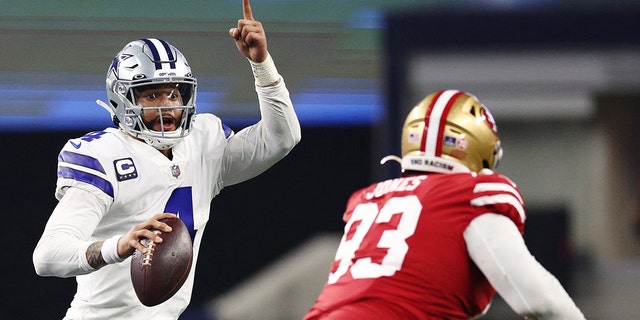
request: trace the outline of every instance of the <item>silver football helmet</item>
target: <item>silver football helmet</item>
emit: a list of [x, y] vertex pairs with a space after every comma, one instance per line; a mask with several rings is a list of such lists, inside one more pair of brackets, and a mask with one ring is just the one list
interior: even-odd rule
[[[132, 41], [128, 44], [115, 56], [106, 76], [106, 90], [109, 104], [98, 101], [100, 105], [109, 111], [116, 126], [159, 150], [169, 149], [190, 133], [191, 125], [196, 107], [196, 93], [197, 81], [193, 76], [188, 62], [179, 50], [165, 41], [158, 39], [149, 38]], [[155, 86], [163, 84], [176, 85], [182, 98], [182, 107], [170, 106], [157, 108], [160, 113], [167, 109], [182, 109], [182, 117], [177, 125], [177, 129], [173, 131], [155, 131], [147, 128], [142, 119], [142, 115], [146, 108], [136, 104], [135, 97], [135, 91], [143, 90], [148, 86]]]

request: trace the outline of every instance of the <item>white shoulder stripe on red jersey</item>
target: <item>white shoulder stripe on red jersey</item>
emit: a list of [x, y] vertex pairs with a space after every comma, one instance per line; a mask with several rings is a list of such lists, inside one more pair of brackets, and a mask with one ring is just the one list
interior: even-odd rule
[[491, 191], [503, 191], [508, 192], [512, 194], [516, 197], [520, 203], [524, 202], [519, 192], [511, 185], [504, 183], [494, 182], [490, 183], [488, 182], [486, 183], [480, 183], [476, 184], [473, 192], [475, 193]]
[[522, 222], [524, 223], [526, 216], [524, 208], [520, 201], [516, 197], [511, 194], [497, 194], [493, 195], [490, 195], [478, 197], [471, 200], [471, 205], [480, 207], [481, 206], [491, 205], [496, 204], [506, 204], [510, 205], [516, 209], [520, 216]]

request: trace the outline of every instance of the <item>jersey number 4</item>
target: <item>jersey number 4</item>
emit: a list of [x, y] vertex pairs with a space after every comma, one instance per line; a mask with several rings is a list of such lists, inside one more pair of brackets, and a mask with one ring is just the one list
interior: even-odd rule
[[[406, 239], [414, 234], [422, 207], [419, 199], [415, 196], [390, 198], [378, 211], [378, 203], [363, 203], [356, 206], [349, 220], [345, 226], [345, 232], [336, 253], [335, 261], [339, 263], [335, 271], [330, 273], [328, 281], [329, 284], [335, 283], [349, 271], [354, 279], [376, 278], [384, 276], [392, 276], [401, 268], [409, 248]], [[361, 252], [365, 255], [373, 251], [364, 249], [362, 244], [372, 242], [376, 244], [376, 248], [387, 250], [382, 259], [377, 262], [370, 256], [355, 257], [357, 252]], [[397, 226], [391, 229], [387, 228], [394, 215], [398, 219]]]

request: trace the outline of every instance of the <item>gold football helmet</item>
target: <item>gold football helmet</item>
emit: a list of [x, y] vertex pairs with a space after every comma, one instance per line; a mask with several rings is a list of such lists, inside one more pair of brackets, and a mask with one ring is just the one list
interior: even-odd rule
[[392, 155], [382, 159], [382, 164], [391, 158], [400, 162], [403, 172], [408, 170], [430, 172], [478, 172], [484, 168], [493, 170], [497, 165], [502, 155], [502, 150], [495, 121], [488, 109], [471, 94], [456, 90], [443, 90], [430, 94], [414, 107], [408, 115], [404, 124], [401, 141], [402, 159]]

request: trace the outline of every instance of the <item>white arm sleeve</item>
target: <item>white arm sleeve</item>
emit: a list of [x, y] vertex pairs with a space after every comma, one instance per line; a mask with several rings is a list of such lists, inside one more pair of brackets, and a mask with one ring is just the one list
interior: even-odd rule
[[[301, 139], [301, 132], [300, 125], [284, 81], [280, 78], [279, 82], [271, 86], [264, 86], [255, 85], [260, 107], [261, 119], [258, 123], [243, 129], [231, 137], [225, 151], [223, 163], [223, 177], [224, 185], [227, 186], [247, 180], [258, 175], [286, 156]], [[268, 70], [277, 73], [274, 64]]]
[[89, 241], [92, 233], [106, 210], [106, 205], [90, 192], [77, 188], [70, 187], [66, 192], [55, 208], [46, 225], [43, 233], [33, 253], [33, 261], [36, 273], [42, 276], [70, 277], [96, 271], [88, 263], [86, 257], [86, 250], [93, 241]]
[[484, 214], [475, 218], [463, 233], [470, 257], [484, 274], [492, 285], [500, 295], [514, 311], [523, 316], [532, 319], [556, 319], [561, 320], [586, 319], [556, 278], [550, 273], [531, 255], [522, 237], [514, 223], [506, 216], [495, 214]]

